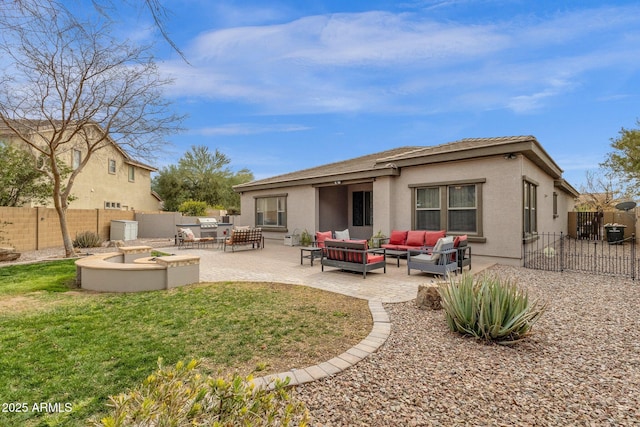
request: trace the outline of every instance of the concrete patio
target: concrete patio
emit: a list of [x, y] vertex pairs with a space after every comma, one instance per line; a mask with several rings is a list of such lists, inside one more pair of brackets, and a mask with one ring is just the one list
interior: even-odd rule
[[[345, 272], [329, 267], [322, 272], [319, 258], [315, 260], [312, 267], [309, 259], [304, 259], [303, 265], [300, 264], [300, 247], [285, 246], [281, 240], [266, 240], [264, 249], [257, 250], [245, 249], [224, 252], [216, 247], [212, 248], [199, 248], [179, 249], [174, 246], [159, 249], [169, 253], [182, 254], [187, 252], [191, 255], [200, 256], [200, 280], [204, 282], [235, 281], [277, 282], [304, 285], [367, 300], [384, 303], [395, 303], [409, 301], [415, 298], [420, 284], [434, 283], [438, 280], [432, 275], [413, 270], [411, 276], [407, 274], [406, 260], [402, 258], [398, 269], [395, 258], [388, 258], [386, 275], [381, 269], [368, 273], [365, 280], [361, 274]], [[495, 264], [493, 260], [473, 255], [471, 273], [476, 274]]]

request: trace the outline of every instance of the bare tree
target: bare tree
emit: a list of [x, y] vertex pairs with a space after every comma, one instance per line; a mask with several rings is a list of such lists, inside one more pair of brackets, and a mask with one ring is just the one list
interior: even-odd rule
[[586, 171], [586, 184], [580, 187], [581, 197], [581, 208], [600, 211], [614, 211], [617, 204], [623, 201], [630, 199], [630, 194], [626, 187], [616, 180], [615, 175], [612, 171], [606, 170], [601, 170], [597, 172], [591, 171]]
[[[102, 149], [116, 143], [134, 157], [149, 159], [164, 142], [164, 137], [178, 129], [181, 118], [169, 112], [169, 104], [162, 98], [162, 88], [171, 82], [161, 77], [148, 46], [138, 47], [126, 42], [119, 42], [109, 35], [109, 24], [83, 23], [64, 9], [57, 9], [45, 1], [41, 5], [34, 3], [1, 3], [0, 8], [0, 31], [2, 35], [0, 50], [4, 52], [0, 61], [5, 70], [0, 76], [0, 121], [12, 132], [13, 136], [32, 152], [53, 184], [53, 202], [59, 218], [66, 256], [74, 256], [74, 251], [67, 225], [66, 213], [74, 182], [92, 157]], [[63, 161], [73, 149], [81, 151], [83, 156], [78, 164], [70, 165]]]

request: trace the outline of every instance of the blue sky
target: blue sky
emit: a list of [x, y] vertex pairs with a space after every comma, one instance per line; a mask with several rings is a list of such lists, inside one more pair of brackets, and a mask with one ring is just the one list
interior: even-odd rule
[[[385, 1], [296, 1], [166, 0], [168, 33], [188, 58], [188, 65], [162, 41], [157, 45], [161, 70], [177, 79], [168, 92], [177, 113], [188, 114], [184, 133], [171, 137], [171, 153], [159, 160], [160, 165], [175, 161], [192, 145], [206, 145], [230, 156], [233, 169], [248, 168], [261, 178], [406, 145], [435, 145], [469, 137], [533, 135], [564, 170], [566, 179], [577, 188], [583, 183], [586, 170], [595, 170], [610, 150], [610, 141], [622, 127], [633, 128], [640, 113], [640, 5], [635, 1], [427, 0]], [[142, 14], [124, 19], [131, 37], [148, 38], [153, 30]]]

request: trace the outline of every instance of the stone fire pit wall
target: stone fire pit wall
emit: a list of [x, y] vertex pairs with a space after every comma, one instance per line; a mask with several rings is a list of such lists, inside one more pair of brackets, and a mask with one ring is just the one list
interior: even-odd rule
[[199, 282], [199, 257], [186, 255], [157, 257], [150, 257], [151, 247], [143, 246], [119, 248], [119, 252], [115, 252], [93, 255], [76, 261], [77, 273], [77, 281], [80, 287], [84, 289], [103, 292], [134, 292], [169, 289]]

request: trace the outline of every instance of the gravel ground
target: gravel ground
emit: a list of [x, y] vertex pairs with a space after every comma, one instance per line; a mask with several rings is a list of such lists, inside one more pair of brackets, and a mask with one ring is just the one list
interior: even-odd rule
[[498, 266], [491, 269], [495, 273], [514, 278], [534, 296], [548, 301], [550, 307], [534, 328], [534, 335], [514, 347], [487, 345], [449, 332], [442, 311], [423, 311], [416, 308], [414, 302], [385, 305], [392, 322], [392, 333], [381, 349], [353, 367], [337, 375], [297, 387], [296, 396], [308, 405], [314, 426], [447, 426], [456, 425], [529, 426], [533, 425], [554, 426], [576, 425], [585, 426], [615, 426], [640, 425], [640, 283], [625, 279], [572, 273], [545, 272], [513, 267]]

